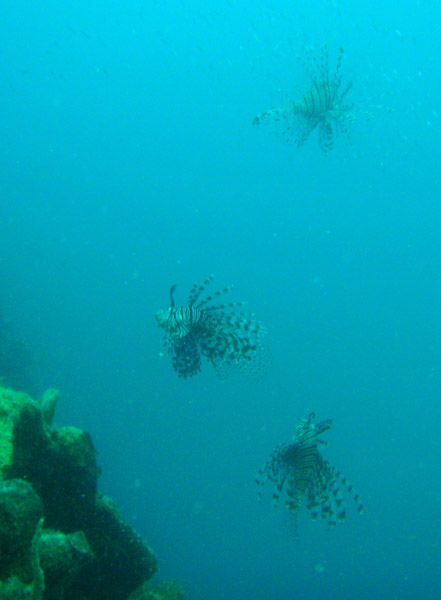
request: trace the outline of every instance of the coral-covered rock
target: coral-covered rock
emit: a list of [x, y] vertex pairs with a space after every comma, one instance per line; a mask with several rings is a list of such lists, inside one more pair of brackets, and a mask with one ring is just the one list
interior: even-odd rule
[[72, 583], [86, 564], [91, 563], [94, 557], [83, 531], [79, 531], [72, 534], [65, 534], [61, 532], [52, 530], [45, 530], [41, 537], [39, 545], [39, 556], [41, 565], [44, 572], [46, 589], [45, 600], [63, 600], [65, 593], [70, 587]]
[[[157, 565], [155, 556], [141, 538], [121, 517], [112, 501], [96, 493], [99, 470], [96, 464], [96, 454], [90, 435], [74, 427], [55, 428], [50, 425], [59, 395], [54, 389], [44, 395], [41, 403], [24, 394], [0, 387], [0, 482], [3, 479], [5, 506], [2, 514], [0, 489], [0, 598], [25, 598], [28, 593], [34, 593], [38, 599], [45, 587], [44, 600], [79, 600], [126, 600], [132, 592], [155, 573]], [[16, 496], [15, 512], [7, 510], [9, 495], [14, 492]], [[42, 532], [41, 504], [43, 509], [45, 528]], [[2, 549], [7, 546], [10, 550], [10, 559]], [[15, 532], [12, 522], [18, 524]]]
[[60, 395], [59, 391], [51, 388], [46, 390], [40, 400], [40, 404], [43, 418], [47, 425], [51, 425], [59, 399]]
[[30, 549], [37, 525], [43, 514], [42, 502], [29, 483], [23, 480], [15, 479], [0, 482], [0, 580], [14, 575], [26, 582], [32, 580]]
[[68, 598], [86, 597], [101, 600], [116, 599], [126, 600], [131, 592], [144, 582], [152, 577], [157, 568], [156, 560], [152, 552], [145, 544], [140, 536], [122, 519], [114, 502], [106, 496], [98, 496], [93, 513], [89, 521], [84, 524], [83, 530], [97, 558], [84, 569], [81, 577], [72, 588], [72, 595]]
[[96, 488], [99, 472], [95, 459], [96, 454], [89, 434], [75, 428], [67, 427], [58, 430], [47, 425], [42, 415], [40, 404], [23, 395], [21, 408], [15, 410], [13, 422], [13, 456], [3, 473], [8, 477], [27, 479], [41, 498], [45, 508], [45, 525], [63, 531], [74, 531], [82, 529], [82, 524], [93, 508], [95, 502]]
[[7, 469], [10, 468], [13, 462], [14, 444], [14, 429], [20, 420], [21, 413], [24, 407], [29, 407], [30, 410], [35, 409], [37, 414], [39, 411], [39, 403], [23, 392], [16, 392], [8, 388], [0, 387], [0, 479], [7, 477]]

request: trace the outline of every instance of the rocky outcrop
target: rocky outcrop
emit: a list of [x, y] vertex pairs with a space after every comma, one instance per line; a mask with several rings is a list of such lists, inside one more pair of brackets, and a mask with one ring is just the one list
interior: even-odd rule
[[55, 428], [51, 424], [59, 393], [50, 389], [39, 402], [23, 393], [0, 387], [0, 595], [1, 599], [62, 600], [127, 600], [130, 595], [152, 577], [157, 568], [157, 561], [152, 551], [135, 531], [122, 518], [113, 502], [97, 492], [97, 482], [100, 472], [96, 464], [96, 453], [90, 436], [82, 430], [72, 427]]

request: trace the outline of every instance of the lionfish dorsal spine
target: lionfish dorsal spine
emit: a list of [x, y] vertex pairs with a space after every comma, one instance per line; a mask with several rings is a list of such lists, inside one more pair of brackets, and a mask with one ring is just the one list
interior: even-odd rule
[[214, 275], [210, 274], [203, 282], [202, 284], [195, 283], [191, 288], [187, 302], [188, 305], [191, 306], [196, 302], [200, 295], [210, 283], [214, 279]]
[[333, 79], [332, 85], [334, 90], [337, 90], [341, 84], [342, 78], [342, 73], [341, 68], [344, 54], [344, 50], [342, 46], [339, 49], [339, 53]]
[[[237, 302], [233, 302], [226, 304], [215, 305], [207, 307], [204, 310], [208, 312], [227, 311], [232, 311], [232, 309], [240, 307], [241, 308], [246, 307], [248, 303], [239, 301]], [[228, 313], [222, 313], [222, 316], [228, 316]]]
[[[197, 308], [200, 308], [208, 303], [212, 301], [216, 298], [231, 291], [233, 288], [233, 284], [222, 289], [217, 291], [210, 296], [208, 296], [198, 304]], [[211, 307], [207, 307], [207, 309], [209, 308]]]
[[311, 57], [313, 61], [314, 65], [314, 70], [315, 80], [321, 83], [321, 85], [326, 84], [329, 80], [327, 70], [329, 69], [328, 60], [328, 54], [326, 45], [321, 45], [319, 59], [316, 58], [315, 55]]

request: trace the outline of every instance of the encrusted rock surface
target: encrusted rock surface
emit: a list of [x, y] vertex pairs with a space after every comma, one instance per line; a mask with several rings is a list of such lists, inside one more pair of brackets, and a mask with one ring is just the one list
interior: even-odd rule
[[96, 454], [90, 435], [74, 427], [55, 428], [51, 424], [58, 398], [58, 392], [50, 390], [44, 394], [40, 402], [23, 393], [0, 386], [0, 600], [26, 598], [33, 600], [125, 600], [155, 573], [158, 565], [154, 554], [137, 533], [122, 518], [113, 502], [95, 491], [100, 471], [96, 464]]

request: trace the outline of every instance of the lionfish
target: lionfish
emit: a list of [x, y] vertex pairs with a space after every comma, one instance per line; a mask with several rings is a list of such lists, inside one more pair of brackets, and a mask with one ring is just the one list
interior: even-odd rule
[[323, 45], [319, 60], [313, 55], [310, 49], [306, 49], [306, 59], [298, 58], [312, 80], [312, 85], [300, 100], [290, 100], [285, 107], [274, 107], [257, 115], [252, 123], [256, 125], [269, 118], [278, 121], [282, 119], [287, 122], [287, 126], [283, 133], [288, 141], [293, 140], [299, 147], [303, 145], [314, 130], [318, 127], [319, 135], [319, 142], [322, 152], [326, 154], [333, 149], [337, 132], [341, 132], [345, 138], [349, 139], [348, 125], [354, 120], [354, 105], [345, 104], [344, 100], [352, 85], [351, 80], [341, 90], [342, 80], [341, 68], [344, 51], [341, 47], [334, 72], [330, 74], [327, 45]]
[[318, 448], [319, 444], [326, 445], [318, 436], [331, 428], [332, 420], [328, 419], [315, 425], [313, 421], [316, 416], [312, 412], [307, 419], [300, 419], [295, 431], [291, 444], [279, 444], [271, 454], [265, 466], [257, 472], [256, 482], [259, 487], [258, 496], [262, 501], [262, 489], [267, 479], [274, 484], [273, 502], [276, 507], [281, 495], [285, 495], [285, 505], [291, 515], [295, 517], [303, 505], [310, 513], [313, 520], [320, 518], [327, 521], [329, 529], [344, 521], [346, 514], [343, 496], [339, 487], [339, 482], [353, 498], [359, 514], [363, 513], [364, 509], [359, 497], [358, 493], [354, 492], [353, 486], [326, 460], [321, 455]]
[[232, 366], [237, 366], [243, 370], [252, 369], [258, 354], [262, 349], [261, 339], [265, 329], [249, 314], [233, 312], [235, 308], [244, 306], [244, 302], [234, 302], [226, 304], [208, 305], [216, 298], [231, 291], [232, 286], [228, 286], [201, 300], [200, 295], [213, 278], [211, 274], [201, 285], [194, 284], [190, 292], [186, 306], [175, 307], [174, 296], [176, 285], [172, 286], [170, 292], [170, 307], [159, 311], [155, 315], [156, 322], [165, 332], [164, 344], [172, 359], [173, 368], [181, 378], [192, 377], [201, 370], [203, 356], [214, 366], [217, 375], [222, 375]]

